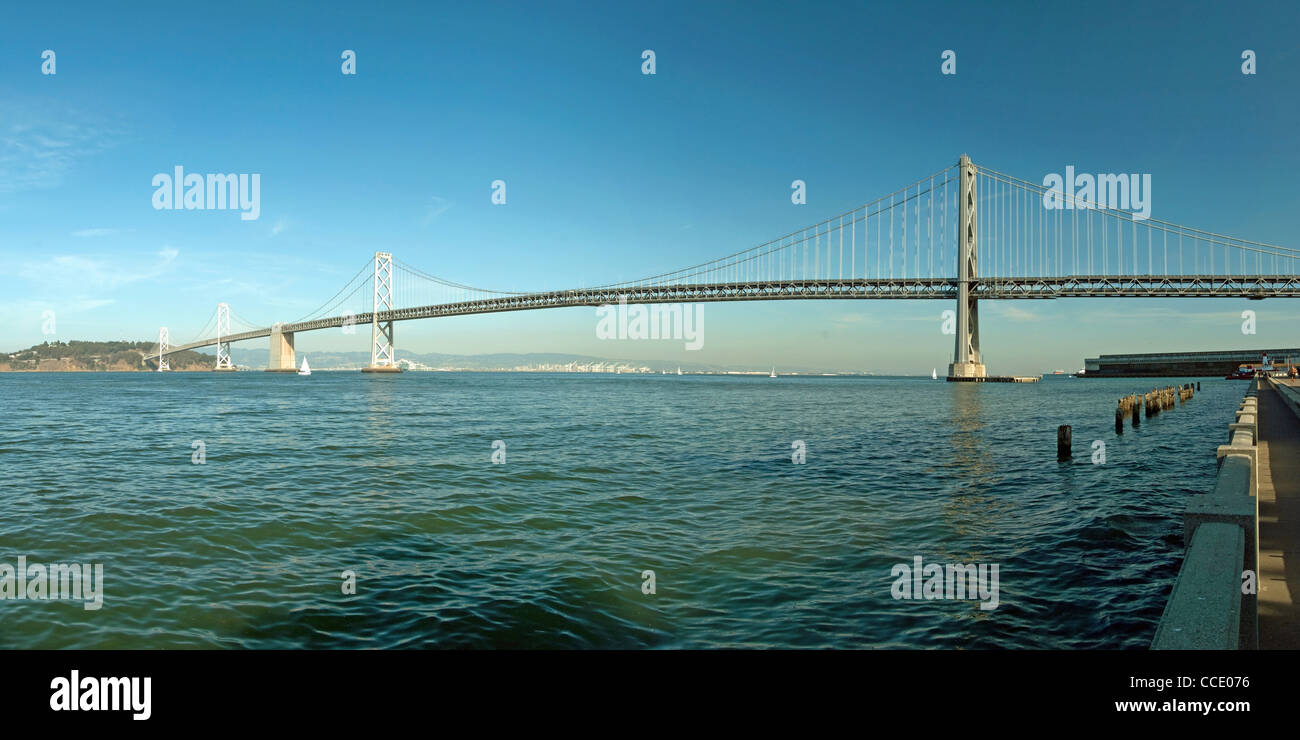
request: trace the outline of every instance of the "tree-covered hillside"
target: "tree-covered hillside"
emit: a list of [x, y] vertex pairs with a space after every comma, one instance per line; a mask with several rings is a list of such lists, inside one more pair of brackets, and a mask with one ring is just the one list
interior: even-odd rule
[[[72, 341], [64, 342], [55, 340], [13, 353], [0, 354], [0, 370], [22, 371], [27, 370], [115, 371], [154, 370], [157, 366], [157, 358], [144, 356], [155, 344], [150, 342], [112, 341]], [[170, 367], [175, 370], [210, 369], [216, 360], [213, 356], [191, 351], [185, 351], [168, 356]]]

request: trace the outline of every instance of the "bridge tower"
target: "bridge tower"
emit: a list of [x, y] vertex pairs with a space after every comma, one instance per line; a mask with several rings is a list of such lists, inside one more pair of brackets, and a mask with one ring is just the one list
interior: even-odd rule
[[170, 370], [169, 362], [167, 358], [167, 354], [169, 350], [169, 331], [167, 327], [161, 327], [159, 335], [159, 351], [157, 371], [161, 372]]
[[235, 371], [230, 356], [229, 341], [223, 341], [222, 337], [230, 336], [230, 325], [229, 306], [225, 303], [219, 303], [217, 311], [217, 323], [216, 327], [217, 341], [217, 357], [215, 371]]
[[958, 279], [957, 320], [954, 360], [949, 367], [948, 377], [965, 379], [982, 378], [986, 377], [986, 369], [980, 355], [977, 298], [971, 293], [971, 284], [978, 279], [977, 220], [977, 179], [976, 170], [969, 157], [963, 153], [959, 161], [960, 179], [959, 188]]
[[393, 273], [391, 252], [376, 252], [374, 258], [372, 325], [372, 356], [369, 366], [363, 368], [361, 372], [380, 373], [396, 373], [401, 371], [394, 363], [394, 344], [393, 321], [380, 322], [379, 314], [384, 311], [393, 311]]

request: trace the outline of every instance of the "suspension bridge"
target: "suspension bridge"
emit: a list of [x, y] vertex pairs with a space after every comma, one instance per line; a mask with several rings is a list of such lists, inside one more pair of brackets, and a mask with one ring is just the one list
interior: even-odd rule
[[708, 262], [636, 280], [587, 288], [524, 292], [480, 289], [435, 276], [378, 251], [333, 297], [299, 320], [262, 327], [244, 321], [223, 302], [192, 341], [172, 345], [166, 326], [149, 354], [166, 371], [171, 353], [216, 345], [216, 370], [232, 370], [229, 343], [265, 337], [270, 339], [269, 371], [294, 370], [294, 336], [300, 332], [369, 325], [371, 337], [369, 372], [397, 372], [393, 326], [397, 321], [508, 311], [617, 304], [622, 298], [629, 304], [806, 299], [938, 299], [955, 301], [956, 339], [948, 379], [978, 381], [987, 378], [979, 341], [978, 302], [983, 299], [1038, 299], [1116, 297], [1300, 297], [1300, 250], [1236, 238], [1153, 219], [1136, 219], [1129, 211], [1108, 207], [1104, 192], [1091, 201], [976, 165], [965, 154], [954, 164], [867, 204], [764, 243]]

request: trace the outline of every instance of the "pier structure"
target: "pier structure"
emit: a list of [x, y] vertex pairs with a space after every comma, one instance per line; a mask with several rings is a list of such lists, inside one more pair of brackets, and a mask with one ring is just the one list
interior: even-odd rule
[[1252, 649], [1258, 646], [1257, 595], [1242, 585], [1246, 574], [1258, 572], [1258, 546], [1257, 447], [1258, 390], [1252, 382], [1229, 429], [1228, 442], [1215, 451], [1220, 466], [1211, 492], [1190, 497], [1184, 515], [1185, 557], [1153, 639], [1151, 649]]
[[1084, 372], [1078, 377], [1089, 378], [1133, 377], [1224, 377], [1234, 372], [1243, 364], [1259, 364], [1262, 357], [1267, 356], [1271, 361], [1285, 363], [1289, 358], [1300, 363], [1300, 348], [1277, 348], [1272, 349], [1151, 353], [1102, 355], [1084, 360]]
[[1219, 470], [1211, 492], [1190, 498], [1184, 516], [1185, 557], [1152, 643], [1152, 649], [1300, 649], [1300, 381], [1268, 377], [1253, 381], [1228, 427], [1228, 443], [1216, 448]]
[[1264, 649], [1300, 649], [1300, 381], [1268, 377], [1259, 393], [1259, 453], [1258, 458], [1259, 548], [1259, 648]]
[[275, 372], [288, 373], [297, 372], [294, 342], [294, 333], [284, 330], [283, 324], [277, 323], [271, 327], [270, 342], [270, 357], [267, 372]]

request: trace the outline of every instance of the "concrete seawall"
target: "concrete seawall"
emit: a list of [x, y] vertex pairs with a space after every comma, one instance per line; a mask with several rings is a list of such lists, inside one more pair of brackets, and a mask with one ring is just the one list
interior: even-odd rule
[[1300, 649], [1300, 546], [1300, 384], [1293, 380], [1269, 378], [1259, 395], [1260, 418], [1259, 437], [1259, 523], [1260, 540], [1259, 603], [1260, 649]]
[[1259, 553], [1258, 444], [1259, 393], [1253, 382], [1233, 420], [1228, 425], [1228, 444], [1218, 447], [1219, 470], [1211, 493], [1191, 497], [1184, 515], [1186, 554], [1151, 646], [1155, 649], [1203, 649], [1222, 650], [1258, 648], [1259, 632], [1256, 595], [1244, 586], [1244, 571], [1258, 573]]
[[[1228, 429], [1228, 443], [1217, 448], [1220, 466], [1212, 492], [1192, 497], [1185, 513], [1186, 555], [1152, 643], [1152, 649], [1300, 649], [1300, 482], [1300, 381], [1271, 378], [1254, 381]], [[1247, 587], [1253, 575], [1255, 593]]]

